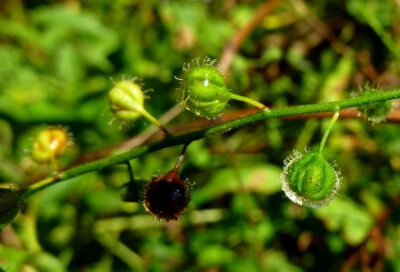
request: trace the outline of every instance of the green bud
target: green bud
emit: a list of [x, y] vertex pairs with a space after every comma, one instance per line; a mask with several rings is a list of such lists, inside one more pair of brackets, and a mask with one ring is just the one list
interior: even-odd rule
[[110, 104], [111, 110], [115, 116], [119, 119], [124, 120], [135, 120], [141, 116], [144, 109], [144, 96], [141, 87], [137, 84], [132, 81], [128, 80], [123, 80], [117, 83], [116, 83], [109, 93]]
[[140, 85], [130, 80], [123, 80], [115, 84], [114, 88], [111, 89], [109, 93], [110, 106], [111, 110], [116, 117], [120, 120], [125, 121], [132, 121], [137, 119], [143, 115], [146, 118], [161, 129], [166, 135], [170, 133], [163, 127], [161, 123], [144, 108], [144, 95]]
[[281, 175], [282, 188], [288, 198], [300, 205], [316, 208], [326, 205], [336, 196], [340, 186], [340, 172], [325, 159], [321, 152], [313, 152], [303, 155], [296, 151], [284, 161], [285, 166]]
[[31, 158], [35, 161], [39, 163], [44, 163], [51, 162], [54, 170], [58, 170], [58, 165], [56, 157], [62, 154], [66, 151], [67, 147], [73, 143], [70, 139], [70, 136], [66, 129], [62, 128], [49, 128], [44, 130], [43, 130], [34, 138], [31, 153]]
[[1, 188], [0, 189], [0, 231], [14, 220], [20, 209], [23, 200], [22, 195], [22, 191], [13, 189]]

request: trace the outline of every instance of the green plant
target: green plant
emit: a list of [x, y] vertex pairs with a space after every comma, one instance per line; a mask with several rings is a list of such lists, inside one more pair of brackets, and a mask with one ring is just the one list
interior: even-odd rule
[[[310, 153], [297, 162], [302, 164], [304, 159], [317, 160], [316, 164], [321, 164], [328, 170], [328, 197], [325, 193], [321, 199], [317, 198], [321, 203], [317, 204], [310, 202], [310, 206], [319, 206], [328, 203], [332, 198], [336, 192], [338, 187], [337, 183], [339, 178], [331, 166], [325, 160], [321, 154], [331, 127], [338, 116], [338, 111], [351, 107], [359, 107], [364, 105], [382, 102], [398, 98], [400, 98], [400, 89], [387, 92], [376, 92], [367, 96], [362, 96], [341, 101], [334, 102], [275, 109], [267, 111], [261, 111], [239, 119], [212, 126], [209, 128], [177, 136], [170, 136], [164, 139], [154, 143], [136, 148], [122, 154], [114, 155], [89, 163], [78, 166], [71, 169], [59, 172], [32, 185], [26, 188], [23, 188], [24, 192], [20, 197], [23, 199], [44, 189], [59, 182], [64, 181], [83, 174], [128, 161], [138, 156], [165, 148], [190, 142], [214, 135], [230, 131], [255, 122], [263, 120], [281, 117], [288, 117], [297, 115], [330, 111], [336, 113], [321, 143], [319, 153]], [[295, 174], [299, 171], [301, 172], [306, 171], [303, 169], [294, 171], [286, 169], [287, 172]], [[307, 204], [307, 200], [296, 201], [301, 204]], [[286, 166], [290, 167], [293, 163], [287, 163]], [[294, 161], [300, 158], [297, 155]], [[295, 163], [296, 168], [300, 167]], [[312, 175], [316, 174], [312, 171]], [[160, 180], [156, 179], [153, 182]]]
[[[397, 23], [400, 15], [396, 1], [383, 0], [315, 1], [292, 0], [248, 1], [44, 1], [6, 1], [0, 4], [0, 162], [1, 197], [0, 270], [12, 271], [249, 271], [398, 271], [400, 267], [399, 207], [400, 199], [399, 113], [397, 97], [399, 72]], [[57, 128], [60, 124], [73, 134], [75, 144], [55, 156], [56, 167], [50, 159], [38, 163], [32, 159], [34, 139], [45, 128]], [[121, 91], [134, 101], [112, 113], [109, 93], [126, 78], [129, 89]], [[317, 205], [330, 203], [314, 210], [292, 202], [282, 190], [282, 167], [286, 170], [297, 195], [296, 200], [306, 197], [302, 204]], [[153, 215], [147, 212], [144, 200], [146, 185], [162, 189]], [[206, 99], [220, 93], [223, 100], [210, 103], [201, 96], [190, 102], [188, 90], [209, 90]], [[180, 149], [189, 143], [185, 158], [176, 176], [168, 176], [175, 165]], [[228, 97], [229, 93], [259, 101], [262, 105], [247, 106]], [[216, 73], [191, 79], [199, 85], [190, 89], [188, 71]], [[134, 106], [152, 114], [168, 133], [161, 131]], [[283, 162], [294, 149], [304, 153], [288, 167]], [[342, 172], [339, 192], [332, 178], [332, 167]], [[337, 111], [341, 114], [327, 137], [326, 128]], [[372, 82], [363, 94], [352, 96], [352, 91], [367, 83]], [[215, 92], [203, 87], [211, 78], [220, 88]], [[190, 59], [207, 55], [219, 60], [215, 63], [199, 58], [182, 67]], [[131, 120], [117, 118], [116, 113], [127, 113]], [[151, 99], [146, 99], [146, 88], [152, 88]], [[185, 205], [172, 207], [180, 198]], [[141, 96], [143, 103], [136, 103], [136, 96]], [[176, 101], [188, 110], [180, 111]], [[328, 180], [321, 188], [318, 180]], [[197, 181], [193, 187], [186, 180]], [[178, 85], [174, 76], [182, 79]], [[135, 75], [142, 80], [130, 80]]]

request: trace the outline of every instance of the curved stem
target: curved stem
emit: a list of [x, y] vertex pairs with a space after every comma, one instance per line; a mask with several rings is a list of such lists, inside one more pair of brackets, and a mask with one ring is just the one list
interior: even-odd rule
[[119, 258], [136, 271], [145, 271], [142, 261], [141, 257], [131, 249], [123, 243], [119, 241], [119, 239], [115, 237], [111, 234], [103, 230], [95, 229], [95, 239], [99, 242], [105, 247], [110, 250], [113, 254]]
[[143, 108], [140, 112], [141, 114], [154, 124], [162, 130], [166, 135], [170, 135], [170, 134], [162, 124], [153, 116], [147, 111], [144, 109]]
[[238, 31], [226, 45], [224, 50], [221, 55], [218, 66], [219, 69], [223, 69], [222, 73], [225, 79], [226, 79], [229, 72], [230, 65], [232, 61], [234, 56], [244, 41], [249, 35], [262, 21], [264, 17], [276, 9], [284, 1], [280, 0], [270, 0], [260, 5], [257, 10], [252, 19], [242, 28]]
[[237, 100], [248, 103], [260, 109], [268, 109], [265, 105], [255, 100], [251, 99], [250, 98], [239, 95], [232, 93], [231, 94], [230, 98], [236, 100]]
[[93, 171], [106, 167], [121, 163], [144, 154], [150, 153], [165, 148], [180, 145], [214, 135], [224, 133], [257, 122], [269, 119], [308, 114], [323, 112], [337, 112], [342, 109], [391, 100], [400, 98], [400, 89], [392, 91], [378, 93], [367, 96], [361, 96], [340, 101], [318, 104], [305, 105], [274, 109], [266, 111], [262, 110], [256, 113], [234, 120], [203, 129], [177, 136], [170, 136], [154, 143], [134, 148], [124, 153], [111, 156], [78, 166], [55, 174], [25, 188], [24, 198], [25, 198], [53, 184]]
[[129, 178], [130, 178], [129, 182], [133, 182], [135, 181], [134, 178], [131, 163], [130, 165], [130, 161], [126, 161], [125, 163], [126, 163], [128, 170]]
[[323, 137], [320, 143], [319, 152], [321, 153], [324, 147], [330, 132], [334, 124], [337, 120], [339, 116], [339, 111], [335, 112], [332, 118], [329, 123], [327, 128], [324, 133]]

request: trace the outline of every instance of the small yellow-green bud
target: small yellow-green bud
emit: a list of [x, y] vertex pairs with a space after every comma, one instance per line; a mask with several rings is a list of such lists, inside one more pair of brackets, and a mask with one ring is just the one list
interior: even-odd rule
[[33, 160], [40, 163], [53, 161], [56, 157], [64, 152], [68, 144], [69, 144], [68, 139], [68, 134], [66, 130], [62, 128], [50, 128], [42, 131], [34, 138], [32, 147], [31, 156]]
[[316, 208], [326, 205], [336, 196], [340, 187], [340, 172], [325, 159], [321, 152], [312, 152], [303, 155], [296, 151], [284, 161], [285, 165], [280, 177], [282, 184], [282, 188], [288, 198], [300, 205]]
[[115, 116], [119, 119], [124, 120], [135, 120], [140, 117], [143, 113], [144, 107], [144, 97], [143, 92], [140, 86], [134, 82], [130, 80], [123, 80], [117, 83], [116, 83], [109, 93], [110, 104], [111, 110]]
[[132, 121], [137, 119], [143, 115], [146, 118], [161, 129], [167, 136], [169, 133], [156, 118], [149, 113], [144, 107], [144, 95], [140, 85], [131, 80], [123, 80], [115, 84], [115, 85], [109, 92], [110, 107], [112, 112], [119, 120], [126, 121]]

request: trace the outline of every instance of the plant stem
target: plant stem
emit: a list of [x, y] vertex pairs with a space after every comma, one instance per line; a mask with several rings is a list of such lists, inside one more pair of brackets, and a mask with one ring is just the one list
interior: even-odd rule
[[25, 188], [24, 198], [25, 198], [51, 185], [89, 172], [98, 170], [103, 168], [122, 163], [126, 161], [139, 156], [169, 147], [180, 145], [204, 138], [209, 137], [213, 135], [225, 133], [232, 130], [264, 120], [291, 116], [324, 112], [339, 112], [341, 109], [360, 106], [400, 98], [400, 89], [392, 91], [376, 93], [368, 96], [362, 96], [334, 102], [304, 105], [273, 109], [268, 111], [262, 110], [256, 113], [234, 120], [203, 129], [181, 135], [167, 137], [162, 140], [146, 145], [134, 148], [126, 152], [101, 159], [72, 168], [55, 174]]
[[328, 125], [328, 126], [325, 131], [322, 139], [320, 143], [319, 152], [321, 153], [324, 147], [330, 132], [334, 124], [337, 120], [339, 116], [339, 111], [336, 111], [333, 116]]
[[105, 231], [95, 229], [96, 236], [96, 240], [101, 243], [104, 247], [108, 248], [114, 255], [118, 257], [128, 265], [136, 271], [145, 271], [142, 262], [141, 257], [124, 244], [120, 242], [118, 238], [109, 233]]
[[231, 94], [230, 98], [236, 100], [248, 103], [260, 109], [263, 109], [268, 108], [265, 105], [255, 100], [251, 99], [250, 98], [239, 95], [232, 93]]
[[126, 161], [126, 163], [128, 170], [129, 178], [130, 178], [129, 182], [133, 182], [135, 181], [134, 178], [132, 168], [130, 162], [131, 161]]
[[178, 172], [181, 165], [187, 148], [190, 143], [186, 143], [186, 145], [185, 143], [180, 154], [177, 162], [174, 167], [174, 171]]
[[140, 113], [155, 125], [161, 129], [165, 134], [166, 135], [170, 135], [170, 134], [162, 124], [154, 117], [147, 111], [144, 109], [140, 111]]

